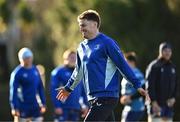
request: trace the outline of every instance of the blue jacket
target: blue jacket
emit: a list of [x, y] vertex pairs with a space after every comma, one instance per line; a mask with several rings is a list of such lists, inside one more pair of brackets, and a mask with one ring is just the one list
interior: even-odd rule
[[79, 102], [81, 96], [84, 102], [84, 106], [86, 103], [87, 105], [87, 97], [86, 97], [82, 82], [80, 83], [70, 95], [67, 100], [63, 103], [56, 98], [58, 91], [56, 90], [54, 90], [61, 86], [64, 86], [68, 81], [68, 80], [72, 74], [72, 73], [74, 69], [75, 68], [71, 68], [64, 66], [60, 67], [58, 67], [53, 70], [51, 74], [51, 83], [50, 87], [51, 93], [51, 98], [55, 107], [56, 108], [60, 108], [67, 109], [65, 108], [74, 109], [80, 110], [81, 106], [81, 105], [79, 104], [83, 104], [82, 102], [80, 103]]
[[[125, 106], [124, 111], [129, 111], [127, 110], [136, 111], [143, 111], [145, 108], [144, 103], [144, 99], [141, 95], [140, 97], [138, 97], [134, 99], [132, 99], [132, 102], [130, 104]], [[127, 81], [128, 80], [123, 79], [121, 83], [121, 94], [124, 95], [128, 95], [132, 96], [136, 94], [137, 92], [138, 91], [134, 88], [133, 88], [132, 84]], [[138, 79], [140, 80], [141, 86], [145, 85], [145, 80], [143, 75], [140, 70], [136, 68], [132, 68], [133, 71]]]
[[19, 65], [15, 69], [11, 74], [10, 81], [10, 104], [12, 109], [21, 110], [26, 110], [34, 108], [34, 109], [38, 108], [37, 109], [41, 106], [45, 106], [45, 98], [44, 89], [40, 75], [36, 67], [34, 66], [31, 67], [33, 68], [25, 68]]
[[99, 33], [97, 37], [91, 40], [86, 39], [82, 42], [80, 44], [77, 50], [77, 60], [76, 67], [71, 77], [65, 87], [66, 90], [70, 92], [76, 87], [80, 80], [84, 79], [83, 80], [86, 92], [89, 100], [99, 97], [119, 97], [119, 88], [122, 77], [124, 77], [131, 82], [136, 89], [140, 87], [141, 87], [140, 84], [139, 80], [134, 74], [129, 66], [125, 60], [123, 55], [120, 49], [115, 41], [109, 37], [101, 33]]

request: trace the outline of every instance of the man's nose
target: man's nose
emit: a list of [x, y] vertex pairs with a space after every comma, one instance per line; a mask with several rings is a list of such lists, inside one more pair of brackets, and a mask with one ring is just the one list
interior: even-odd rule
[[84, 28], [80, 27], [80, 31], [83, 31], [83, 29]]

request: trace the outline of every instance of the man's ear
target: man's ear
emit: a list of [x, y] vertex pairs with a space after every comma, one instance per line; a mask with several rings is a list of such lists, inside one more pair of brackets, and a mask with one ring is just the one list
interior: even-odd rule
[[94, 22], [94, 24], [98, 29], [98, 25], [97, 22]]

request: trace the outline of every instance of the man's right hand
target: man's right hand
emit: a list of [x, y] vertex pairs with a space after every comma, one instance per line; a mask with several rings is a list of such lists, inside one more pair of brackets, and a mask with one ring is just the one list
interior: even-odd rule
[[59, 91], [59, 92], [56, 97], [57, 99], [63, 102], [65, 102], [68, 97], [70, 94], [70, 92], [66, 91], [64, 87], [58, 89]]
[[152, 109], [153, 113], [156, 113], [154, 114], [159, 115], [161, 111], [161, 109], [157, 102], [155, 101], [153, 101], [152, 104]]
[[55, 114], [59, 115], [63, 114], [63, 110], [60, 108], [56, 108], [55, 110]]
[[124, 105], [130, 104], [132, 101], [131, 100], [131, 96], [129, 95], [123, 95], [120, 99], [120, 103]]
[[142, 88], [138, 88], [137, 90], [141, 95], [145, 97], [145, 101], [148, 101], [150, 104], [151, 100], [150, 97], [147, 91]]
[[11, 112], [12, 115], [14, 116], [18, 116], [19, 118], [20, 114], [18, 110], [16, 110], [12, 109]]

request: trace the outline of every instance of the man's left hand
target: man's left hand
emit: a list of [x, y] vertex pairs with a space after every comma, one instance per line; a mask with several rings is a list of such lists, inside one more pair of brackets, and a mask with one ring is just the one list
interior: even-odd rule
[[138, 88], [137, 91], [143, 96], [144, 96], [146, 101], [151, 102], [151, 100], [148, 93], [147, 92], [147, 91], [142, 88]]
[[40, 109], [41, 114], [45, 113], [46, 111], [46, 107], [44, 106], [43, 105]]

